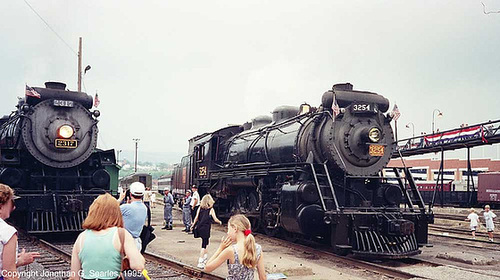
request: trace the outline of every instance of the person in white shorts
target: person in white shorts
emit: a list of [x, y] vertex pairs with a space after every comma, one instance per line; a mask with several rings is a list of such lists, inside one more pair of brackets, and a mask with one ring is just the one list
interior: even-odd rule
[[475, 239], [476, 238], [475, 233], [477, 228], [479, 224], [479, 216], [475, 213], [475, 209], [473, 208], [470, 209], [470, 213], [465, 220], [470, 221], [470, 227], [473, 239]]
[[485, 213], [483, 213], [486, 224], [486, 228], [488, 232], [489, 240], [489, 241], [493, 242], [493, 238], [494, 224], [493, 219], [497, 217], [496, 216], [491, 210], [490, 212], [490, 207], [489, 205], [485, 205], [484, 212]]

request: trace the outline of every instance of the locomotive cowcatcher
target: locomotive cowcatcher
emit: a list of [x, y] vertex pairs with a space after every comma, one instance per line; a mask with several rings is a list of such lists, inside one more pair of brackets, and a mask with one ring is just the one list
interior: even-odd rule
[[93, 104], [91, 96], [82, 92], [68, 91], [65, 84], [57, 82], [46, 82], [46, 88], [26, 87], [26, 96], [19, 99], [16, 110], [0, 119], [0, 182], [11, 186], [22, 199], [16, 200], [16, 210], [11, 217], [14, 223], [32, 233], [82, 231], [81, 225], [87, 214], [88, 208], [96, 196], [103, 193], [117, 190], [118, 168], [113, 150], [103, 151], [96, 148], [98, 132], [97, 118], [100, 114], [99, 110], [90, 111]]
[[259, 227], [265, 234], [272, 235], [283, 234], [287, 239], [308, 238], [328, 242], [337, 254], [351, 253], [363, 257], [402, 258], [420, 253], [419, 247], [428, 243], [428, 224], [433, 222], [432, 210], [427, 210], [414, 184], [406, 184], [397, 169], [398, 184], [390, 183], [381, 175], [395, 148], [395, 144], [391, 125], [392, 115], [387, 113], [390, 103], [383, 96], [370, 92], [353, 90], [352, 84], [336, 84], [323, 95], [321, 104], [317, 109], [305, 103], [299, 107], [281, 106], [274, 110], [272, 117], [260, 116], [245, 124], [229, 126], [210, 133], [205, 133], [189, 140], [189, 153], [176, 168], [173, 178], [173, 187], [185, 190], [191, 184], [197, 184], [201, 194], [210, 193], [216, 198], [216, 209], [227, 216], [238, 212], [252, 218], [254, 227]]

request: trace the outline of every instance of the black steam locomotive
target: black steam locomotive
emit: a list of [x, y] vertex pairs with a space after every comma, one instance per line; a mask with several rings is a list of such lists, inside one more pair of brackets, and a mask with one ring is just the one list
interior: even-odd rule
[[[401, 258], [420, 253], [419, 247], [428, 242], [428, 223], [433, 223], [433, 214], [426, 211], [416, 188], [409, 190], [400, 177], [399, 184], [391, 184], [381, 175], [381, 171], [388, 163], [395, 148], [390, 114], [384, 114], [390, 106], [387, 99], [375, 93], [353, 90], [352, 84], [338, 84], [324, 94], [319, 109], [303, 103], [300, 107], [282, 106], [274, 110], [272, 118], [263, 116], [241, 126], [231, 126], [197, 136], [189, 140], [189, 153], [176, 168], [173, 178], [173, 188], [186, 188], [191, 184], [197, 184], [201, 194], [210, 193], [216, 198], [218, 211], [229, 215], [236, 212], [243, 213], [252, 219], [255, 227], [259, 227], [268, 235], [284, 234], [288, 239], [309, 238], [324, 240], [339, 254], [352, 253], [359, 256], [372, 257]], [[401, 208], [402, 199], [409, 207]]]
[[117, 173], [116, 162], [113, 150], [104, 151], [96, 149], [98, 129], [97, 118], [100, 114], [98, 110], [91, 112], [93, 98], [85, 93], [65, 90], [66, 84], [55, 82], [46, 82], [46, 88], [31, 88], [27, 86], [25, 98], [19, 99], [16, 111], [0, 119], [0, 182], [11, 186], [22, 199], [16, 200], [16, 210], [11, 217], [16, 224], [30, 232], [36, 233], [53, 232], [80, 231], [89, 206], [97, 195], [110, 190], [110, 172], [114, 177], [113, 183], [117, 184]]

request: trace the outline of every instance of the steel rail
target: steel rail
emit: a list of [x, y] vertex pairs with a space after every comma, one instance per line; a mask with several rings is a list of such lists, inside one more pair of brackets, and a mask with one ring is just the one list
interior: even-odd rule
[[[398, 279], [413, 279], [411, 278], [427, 279], [425, 277], [402, 271], [394, 268], [388, 267], [382, 265], [351, 257], [337, 255], [331, 252], [324, 250], [315, 249], [309, 246], [294, 243], [290, 242], [277, 238], [259, 234], [258, 237], [260, 239], [268, 240], [274, 243], [277, 243], [283, 246], [283, 242], [287, 242], [287, 247], [294, 247], [301, 251], [313, 251], [315, 256], [324, 258], [330, 260], [336, 260], [344, 264], [353, 266], [362, 269], [373, 272], [379, 273], [379, 274]], [[421, 263], [426, 263], [428, 262], [417, 259], [411, 259], [417, 261]], [[435, 266], [437, 264], [431, 263]], [[393, 259], [392, 261], [398, 261]]]
[[173, 270], [180, 272], [184, 275], [188, 275], [196, 279], [211, 280], [222, 280], [226, 278], [213, 273], [205, 272], [199, 269], [184, 263], [152, 253], [146, 252], [142, 255], [146, 258], [145, 259], [153, 262], [158, 263], [165, 265], [169, 267]]
[[[146, 251], [143, 255], [146, 260], [166, 266], [182, 275], [190, 276], [192, 279], [209, 280], [221, 280], [226, 279], [219, 275], [212, 273], [208, 273], [184, 263], [171, 259], [155, 254], [147, 252]], [[71, 262], [71, 253], [68, 252], [51, 243], [41, 239], [35, 239], [41, 247], [49, 251], [54, 254], [61, 256], [66, 262]], [[171, 277], [176, 275], [168, 275]], [[150, 275], [154, 277], [156, 275]]]

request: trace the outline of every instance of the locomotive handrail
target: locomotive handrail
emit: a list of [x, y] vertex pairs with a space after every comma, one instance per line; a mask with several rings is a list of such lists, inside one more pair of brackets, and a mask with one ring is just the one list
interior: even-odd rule
[[[327, 211], [326, 204], [325, 204], [323, 196], [321, 190], [320, 185], [318, 181], [317, 175], [314, 167], [314, 163], [309, 163], [312, 171], [313, 173], [313, 178], [314, 178], [318, 193], [319, 198], [322, 205], [322, 207], [324, 211]], [[308, 155], [312, 156], [312, 152]]]
[[324, 170], [325, 168], [325, 173], [326, 173], [329, 184], [332, 194], [335, 204], [337, 213], [339, 210], [340, 212], [338, 201], [335, 192], [330, 176], [329, 171], [328, 171], [326, 163], [327, 162], [326, 160], [323, 164]]

